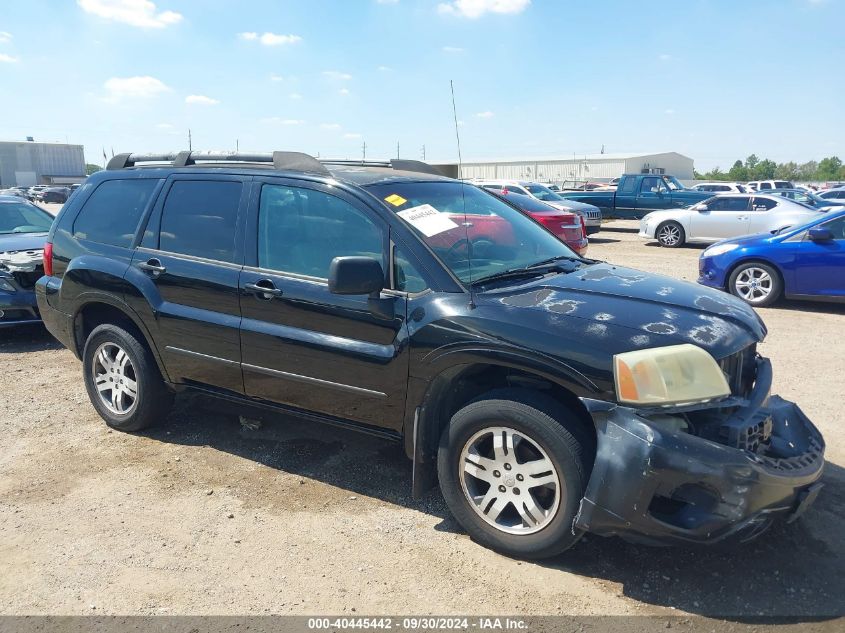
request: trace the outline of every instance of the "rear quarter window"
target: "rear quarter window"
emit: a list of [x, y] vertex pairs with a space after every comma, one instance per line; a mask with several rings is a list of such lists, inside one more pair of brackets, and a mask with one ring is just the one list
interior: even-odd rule
[[109, 180], [100, 184], [90, 196], [75, 219], [72, 230], [74, 237], [115, 246], [130, 247], [143, 213], [149, 203], [155, 189], [160, 181], [156, 179], [132, 179], [130, 180]]

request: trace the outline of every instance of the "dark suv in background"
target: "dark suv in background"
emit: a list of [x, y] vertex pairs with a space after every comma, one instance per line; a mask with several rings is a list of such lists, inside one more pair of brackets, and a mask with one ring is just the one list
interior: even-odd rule
[[165, 419], [173, 392], [192, 388], [253, 409], [292, 413], [401, 442], [413, 463], [413, 491], [419, 495], [438, 479], [448, 506], [467, 531], [481, 543], [511, 555], [540, 558], [565, 550], [585, 531], [654, 543], [712, 542], [757, 535], [777, 517], [799, 517], [820, 489], [824, 447], [821, 435], [796, 405], [769, 394], [773, 369], [755, 350], [767, 331], [754, 311], [736, 298], [700, 286], [578, 257], [544, 228], [505, 201], [473, 185], [439, 176], [431, 166], [410, 160], [376, 164], [318, 160], [303, 154], [213, 155], [184, 152], [177, 155], [120, 155], [83, 185], [56, 217], [45, 248], [45, 275], [37, 284], [38, 303], [48, 329], [82, 360], [85, 383], [93, 405], [110, 426], [132, 432]]

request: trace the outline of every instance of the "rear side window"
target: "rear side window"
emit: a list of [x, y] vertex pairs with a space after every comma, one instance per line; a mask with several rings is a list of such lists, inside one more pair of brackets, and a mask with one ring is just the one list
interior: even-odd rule
[[234, 262], [235, 238], [238, 211], [243, 183], [230, 181], [180, 181], [173, 182], [163, 209], [160, 232], [160, 250], [227, 262]]
[[763, 198], [754, 198], [752, 210], [757, 211], [768, 211], [778, 205], [776, 201]]
[[100, 243], [123, 247], [130, 247], [141, 218], [159, 181], [154, 179], [133, 179], [129, 180], [109, 180], [100, 184], [85, 203], [73, 224], [73, 234], [76, 238], [89, 240]]
[[769, 190], [773, 188], [770, 182], [761, 182], [758, 187], [758, 190]]

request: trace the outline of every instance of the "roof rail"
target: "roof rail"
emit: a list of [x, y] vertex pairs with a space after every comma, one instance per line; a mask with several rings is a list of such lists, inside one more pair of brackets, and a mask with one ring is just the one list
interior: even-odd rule
[[386, 161], [320, 160], [302, 152], [278, 151], [270, 153], [208, 152], [183, 151], [178, 153], [148, 154], [122, 153], [114, 156], [107, 164], [107, 170], [116, 170], [134, 167], [140, 163], [168, 163], [174, 167], [183, 167], [203, 162], [221, 162], [270, 163], [276, 169], [282, 171], [300, 171], [330, 175], [326, 165], [340, 165], [389, 168], [435, 175], [442, 175], [438, 170], [429, 164], [421, 161], [400, 159], [393, 159]]

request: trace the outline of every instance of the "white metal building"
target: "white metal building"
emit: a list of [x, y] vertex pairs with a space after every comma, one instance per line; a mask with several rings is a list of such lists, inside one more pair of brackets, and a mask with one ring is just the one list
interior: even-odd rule
[[[608, 181], [625, 173], [663, 173], [676, 176], [680, 180], [690, 180], [694, 179], [693, 168], [693, 159], [676, 152], [656, 153], [595, 154], [548, 158], [464, 162], [462, 172], [463, 178], [508, 179], [518, 179], [559, 184], [565, 182]], [[457, 177], [457, 163], [441, 163], [434, 165], [449, 176]]]
[[85, 179], [85, 165], [83, 145], [26, 141], [12, 141], [10, 142], [0, 142], [0, 188], [15, 186], [30, 186], [38, 184], [67, 184], [81, 182]]

